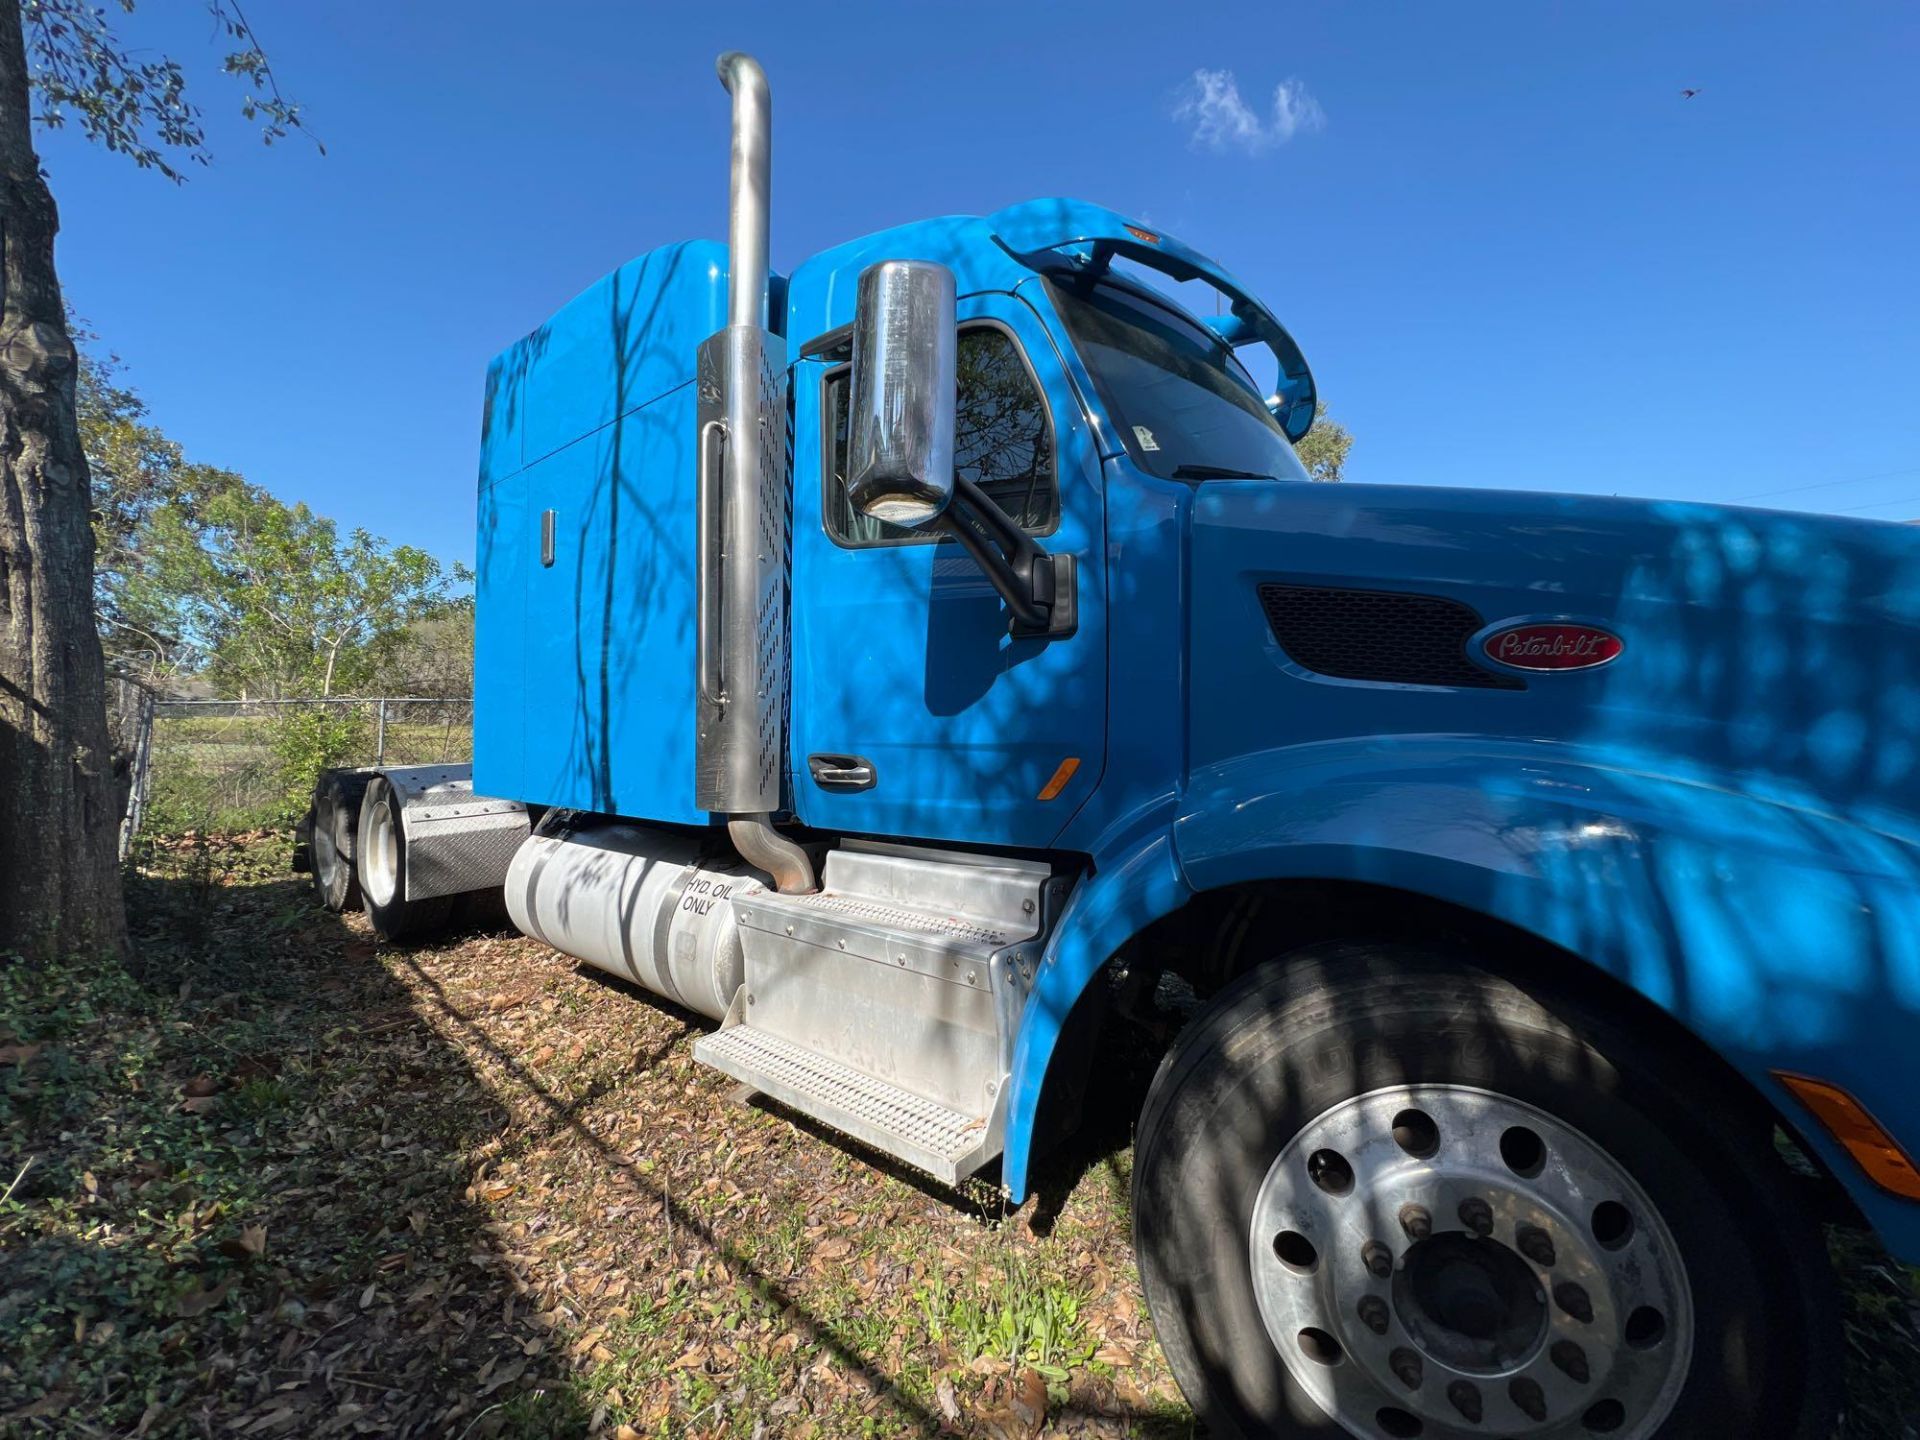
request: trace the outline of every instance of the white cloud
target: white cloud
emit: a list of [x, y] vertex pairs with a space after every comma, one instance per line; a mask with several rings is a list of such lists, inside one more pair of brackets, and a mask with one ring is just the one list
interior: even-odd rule
[[1253, 156], [1294, 139], [1297, 133], [1321, 129], [1325, 123], [1324, 111], [1298, 80], [1285, 79], [1274, 90], [1270, 114], [1263, 117], [1243, 100], [1232, 70], [1195, 69], [1174, 111], [1174, 119], [1190, 125], [1192, 144], [1216, 150], [1241, 149]]

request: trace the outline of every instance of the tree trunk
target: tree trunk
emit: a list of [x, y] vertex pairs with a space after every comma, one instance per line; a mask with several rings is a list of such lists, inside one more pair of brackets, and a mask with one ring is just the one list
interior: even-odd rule
[[126, 931], [119, 880], [102, 651], [93, 616], [93, 544], [88, 473], [75, 413], [76, 351], [68, 335], [53, 256], [57, 212], [32, 145], [30, 99], [19, 0], [0, 0], [0, 315], [0, 950], [35, 957], [125, 949]]

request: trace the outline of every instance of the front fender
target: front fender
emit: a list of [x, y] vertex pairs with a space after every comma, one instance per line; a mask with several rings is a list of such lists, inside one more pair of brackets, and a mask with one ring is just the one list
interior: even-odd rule
[[1723, 776], [1675, 773], [1644, 756], [1565, 743], [1415, 736], [1328, 742], [1243, 756], [1197, 774], [1173, 829], [1177, 864], [1192, 891], [1278, 878], [1366, 881], [1448, 902], [1504, 921], [1581, 956], [1653, 1000], [1715, 1049], [1791, 1117], [1898, 1254], [1920, 1260], [1920, 1205], [1884, 1193], [1802, 1111], [1771, 1073], [1783, 1069], [1828, 1079], [1852, 1091], [1912, 1154], [1920, 1150], [1920, 1065], [1913, 1046], [1920, 1003], [1920, 845], [1911, 816], [1842, 814], [1791, 790], [1735, 790]]
[[1096, 856], [1100, 868], [1076, 888], [1050, 940], [1025, 1007], [1015, 1046], [1006, 1117], [1003, 1181], [1015, 1205], [1026, 1198], [1034, 1121], [1049, 1061], [1068, 1016], [1089, 983], [1126, 940], [1153, 921], [1185, 904], [1192, 895], [1175, 861], [1171, 828], [1161, 823], [1116, 846], [1111, 856]]

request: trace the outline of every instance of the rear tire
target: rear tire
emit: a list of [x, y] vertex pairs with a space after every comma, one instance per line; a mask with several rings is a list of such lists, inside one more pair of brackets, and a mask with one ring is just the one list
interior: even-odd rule
[[362, 900], [355, 867], [359, 813], [370, 775], [348, 771], [323, 771], [316, 784], [309, 820], [310, 872], [316, 896], [327, 910], [336, 914], [361, 908]]
[[1830, 1435], [1838, 1403], [1840, 1358], [1835, 1289], [1819, 1230], [1793, 1201], [1767, 1116], [1680, 1054], [1568, 1001], [1542, 999], [1451, 957], [1398, 947], [1318, 946], [1241, 978], [1196, 1018], [1163, 1063], [1140, 1119], [1134, 1179], [1135, 1246], [1155, 1328], [1181, 1387], [1215, 1432], [1246, 1437], [1612, 1436], [1614, 1440], [1734, 1435], [1762, 1440], [1813, 1440]]
[[389, 941], [424, 935], [445, 925], [455, 897], [451, 895], [409, 900], [406, 895], [406, 837], [400, 814], [403, 807], [395, 788], [385, 776], [375, 776], [360, 808], [357, 850], [357, 867], [364, 906], [378, 939]]

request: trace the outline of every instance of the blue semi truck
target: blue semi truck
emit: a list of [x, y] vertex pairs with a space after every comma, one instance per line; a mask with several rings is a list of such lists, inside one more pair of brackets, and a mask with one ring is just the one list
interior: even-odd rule
[[980, 1175], [1020, 1203], [1124, 1025], [1173, 1036], [1137, 1123], [1133, 1212], [1139, 1268], [1159, 1338], [1184, 1390], [1215, 1433], [1253, 1436], [1824, 1436], [1838, 1408], [1837, 1304], [1818, 1225], [1867, 1224], [1910, 1262], [1920, 1244], [1920, 542], [1902, 527], [1687, 504], [1309, 480], [1293, 450], [1315, 420], [1312, 373], [1275, 314], [1222, 267], [1154, 227], [1068, 199], [906, 225], [833, 247], [778, 275], [768, 265], [770, 98], [759, 65], [735, 53], [719, 62], [734, 107], [729, 241], [672, 243], [612, 271], [495, 360], [487, 375], [480, 492], [473, 766], [328, 772], [310, 817], [314, 881], [330, 907], [364, 904], [383, 938], [429, 929], [461, 894], [501, 894], [518, 928], [714, 1021], [694, 1055], [787, 1107], [949, 1184]]

